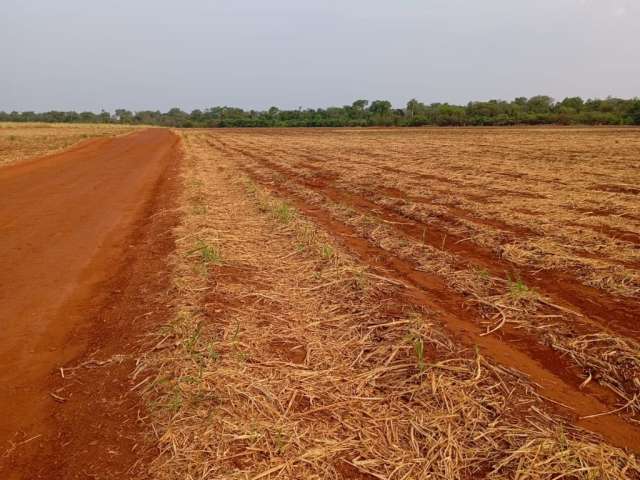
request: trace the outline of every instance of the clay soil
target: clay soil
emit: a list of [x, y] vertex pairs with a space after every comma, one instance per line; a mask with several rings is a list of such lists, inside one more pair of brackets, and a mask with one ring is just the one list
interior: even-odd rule
[[166, 259], [173, 247], [171, 207], [177, 187], [178, 138], [168, 130], [152, 129], [117, 137], [88, 140], [67, 151], [0, 169], [0, 264], [0, 315], [3, 331], [0, 341], [0, 477], [13, 479], [58, 478], [127, 478], [146, 454], [139, 418], [145, 415], [131, 390], [130, 377], [141, 336], [153, 325], [163, 321], [166, 309], [162, 296], [167, 286]]

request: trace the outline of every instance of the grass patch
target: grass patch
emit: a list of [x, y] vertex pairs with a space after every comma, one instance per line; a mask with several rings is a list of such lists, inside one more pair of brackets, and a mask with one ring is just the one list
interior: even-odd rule
[[514, 279], [507, 277], [507, 286], [509, 295], [515, 300], [521, 299], [530, 298], [535, 295], [535, 291], [527, 286], [520, 278]]
[[426, 367], [425, 358], [424, 342], [421, 336], [415, 334], [411, 336], [411, 341], [416, 359], [417, 366], [420, 372], [424, 371]]
[[332, 246], [328, 244], [322, 244], [321, 246], [320, 253], [322, 258], [326, 260], [330, 260], [335, 256], [335, 252]]
[[272, 212], [276, 220], [284, 224], [289, 224], [294, 217], [295, 213], [295, 209], [287, 203], [283, 201], [278, 201], [272, 208]]
[[207, 266], [211, 264], [218, 264], [218, 265], [222, 263], [222, 256], [220, 251], [218, 247], [211, 245], [209, 245], [204, 242], [200, 240], [195, 248], [188, 252], [189, 255], [195, 254], [199, 254], [201, 261], [204, 266]]

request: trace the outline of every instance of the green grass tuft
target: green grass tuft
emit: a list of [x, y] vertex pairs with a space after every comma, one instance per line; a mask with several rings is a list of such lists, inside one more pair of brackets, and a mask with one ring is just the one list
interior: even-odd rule
[[295, 209], [284, 201], [280, 202], [277, 202], [273, 207], [272, 211], [275, 218], [280, 222], [284, 224], [290, 223], [294, 217], [295, 213]]

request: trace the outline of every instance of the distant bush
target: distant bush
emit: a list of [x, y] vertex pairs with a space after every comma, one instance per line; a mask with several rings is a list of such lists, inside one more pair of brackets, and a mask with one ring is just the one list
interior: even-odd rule
[[630, 108], [629, 109], [628, 115], [629, 115], [630, 122], [636, 125], [640, 125], [640, 99], [636, 99], [632, 104]]

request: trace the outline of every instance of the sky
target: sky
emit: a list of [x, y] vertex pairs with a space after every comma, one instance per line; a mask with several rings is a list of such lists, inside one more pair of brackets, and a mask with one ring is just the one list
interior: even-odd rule
[[605, 97], [609, 95], [626, 98], [640, 96], [640, 0], [179, 0], [1, 0], [0, 5], [0, 110], [113, 110], [117, 108], [163, 110], [176, 106], [186, 110], [222, 105], [252, 109], [342, 106], [356, 99], [388, 99], [398, 108], [414, 97], [425, 103], [440, 102], [464, 104], [472, 100], [506, 99], [544, 94], [560, 100], [566, 96]]

